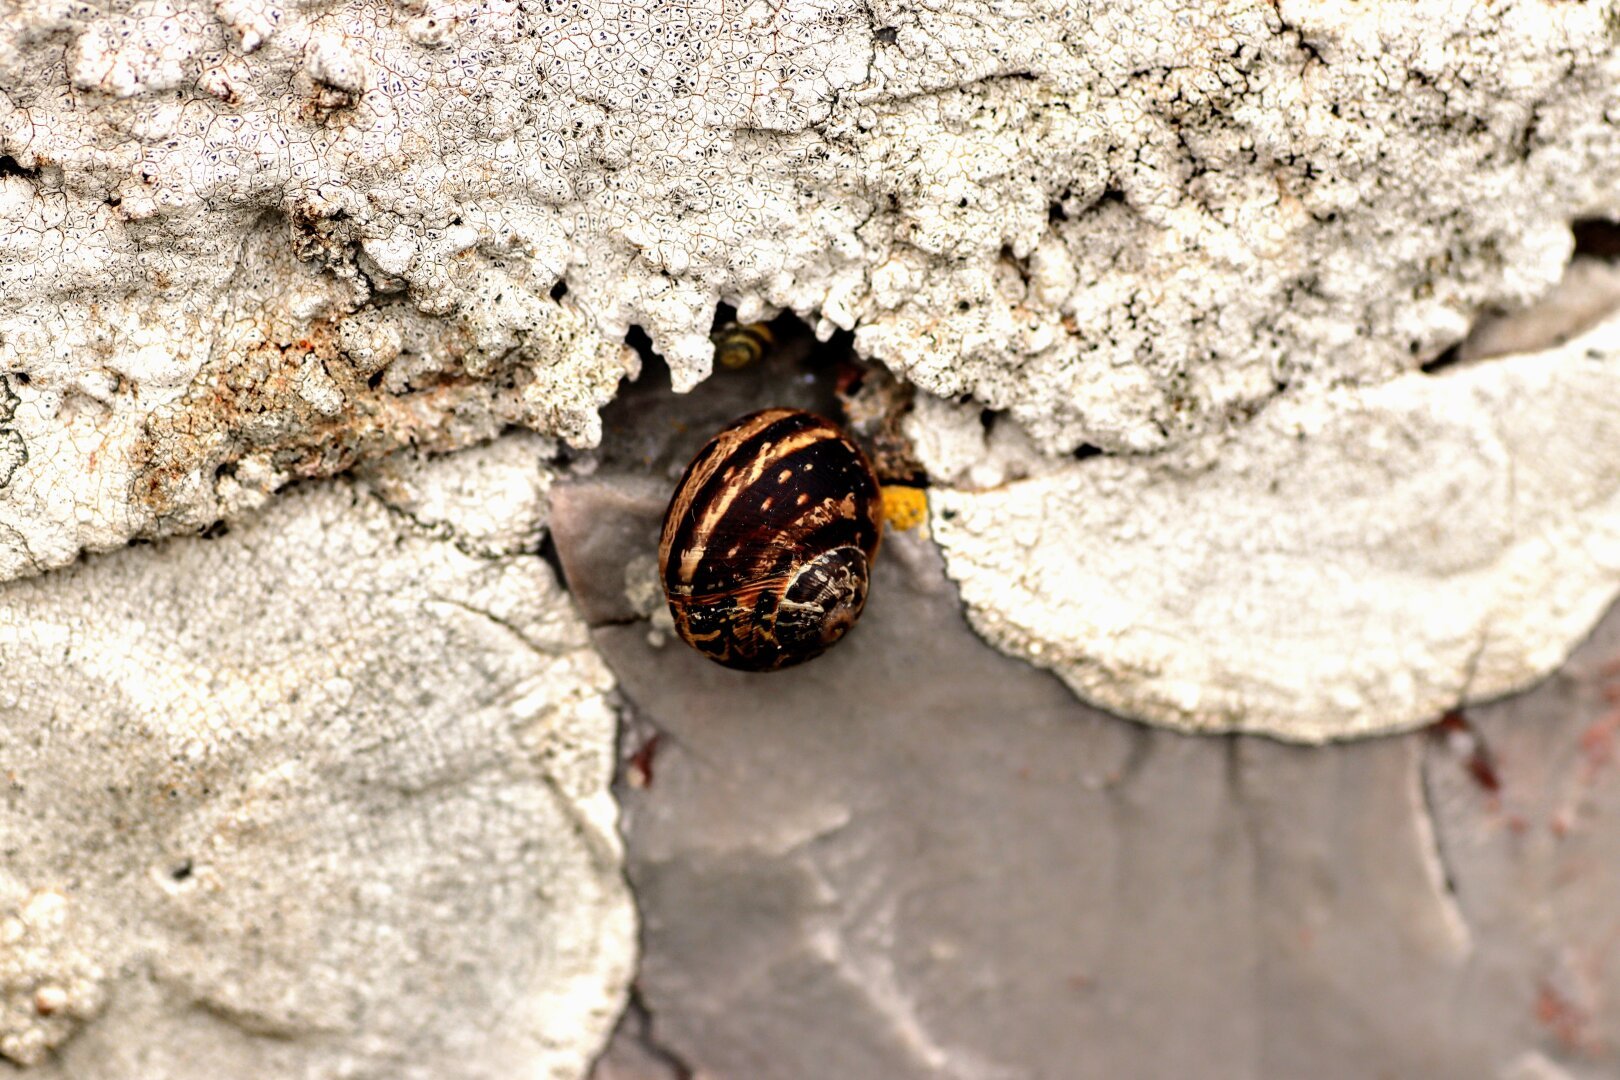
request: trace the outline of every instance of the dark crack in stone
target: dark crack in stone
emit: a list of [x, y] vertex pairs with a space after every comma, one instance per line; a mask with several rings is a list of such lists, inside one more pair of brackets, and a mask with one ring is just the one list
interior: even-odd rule
[[10, 482], [17, 469], [28, 460], [27, 448], [22, 436], [10, 427], [20, 402], [7, 377], [0, 375], [0, 489], [5, 488]]

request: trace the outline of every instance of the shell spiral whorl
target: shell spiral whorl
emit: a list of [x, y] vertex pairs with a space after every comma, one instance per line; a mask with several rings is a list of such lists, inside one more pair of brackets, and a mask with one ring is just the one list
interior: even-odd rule
[[665, 518], [660, 547], [660, 576], [680, 637], [720, 664], [745, 671], [773, 670], [814, 658], [841, 638], [858, 618], [866, 600], [869, 568], [881, 540], [882, 514], [878, 484], [863, 453], [831, 421], [800, 410], [772, 409], [746, 416], [712, 438], [688, 467], [676, 489]]

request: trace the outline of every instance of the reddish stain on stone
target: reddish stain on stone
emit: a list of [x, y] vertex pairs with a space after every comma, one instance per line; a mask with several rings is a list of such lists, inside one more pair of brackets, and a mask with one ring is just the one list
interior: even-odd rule
[[1483, 790], [1492, 795], [1500, 793], [1501, 781], [1493, 755], [1460, 709], [1453, 709], [1444, 714], [1430, 729], [1435, 736], [1444, 740], [1462, 759], [1463, 766], [1473, 781]]
[[654, 776], [654, 762], [661, 737], [660, 733], [654, 733], [645, 740], [629, 759], [626, 769], [626, 781], [631, 788], [642, 789], [651, 787]]
[[1574, 824], [1573, 813], [1569, 808], [1563, 808], [1555, 812], [1549, 823], [1549, 828], [1554, 836], [1561, 839], [1566, 836], [1573, 828]]
[[1536, 1020], [1567, 1050], [1592, 1057], [1602, 1052], [1601, 1044], [1592, 1039], [1589, 1030], [1591, 1015], [1588, 1010], [1572, 1000], [1549, 981], [1543, 980], [1538, 985], [1535, 1007]]
[[1603, 716], [1584, 729], [1579, 738], [1579, 744], [1583, 759], [1581, 779], [1588, 784], [1593, 783], [1602, 771], [1616, 763], [1616, 735], [1620, 730], [1620, 709], [1616, 709]]

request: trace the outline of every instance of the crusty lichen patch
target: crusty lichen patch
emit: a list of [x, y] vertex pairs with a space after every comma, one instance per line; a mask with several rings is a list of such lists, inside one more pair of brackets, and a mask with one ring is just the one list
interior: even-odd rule
[[1554, 669], [1610, 605], [1620, 584], [1620, 328], [1618, 317], [1561, 348], [1277, 403], [1232, 436], [1146, 459], [1094, 457], [1062, 464], [1028, 454], [1015, 429], [985, 435], [976, 414], [958, 418], [949, 403], [926, 403], [915, 424], [930, 469], [955, 480], [933, 491], [931, 524], [977, 630], [995, 645], [1058, 673], [1081, 697], [1119, 712], [1190, 731], [1245, 731], [1310, 742], [1397, 730], [1432, 721], [1448, 709], [1522, 687]]
[[105, 971], [92, 959], [76, 932], [67, 896], [48, 888], [19, 897], [15, 878], [0, 871], [0, 1058], [22, 1067], [40, 1064], [84, 1023], [93, 1018], [102, 1005]]
[[612, 1028], [633, 970], [635, 918], [621, 874], [616, 808], [609, 791], [616, 717], [608, 699], [614, 682], [536, 547], [549, 478], [532, 435], [429, 461], [390, 459], [366, 481], [306, 485], [214, 539], [181, 538], [86, 560], [59, 573], [0, 584], [0, 714], [5, 749], [0, 806], [0, 1056], [37, 1066], [41, 1078], [330, 1075], [335, 1068], [369, 1076], [578, 1079]]
[[16, 471], [27, 459], [26, 441], [11, 427], [19, 401], [7, 378], [0, 376], [0, 490], [7, 485]]
[[931, 392], [1010, 410], [1043, 450], [1153, 451], [1242, 420], [1275, 396], [1398, 374], [1460, 338], [1476, 308], [1521, 300], [1548, 286], [1568, 253], [1568, 218], [1620, 210], [1610, 180], [1620, 159], [1615, 4], [1512, 0], [1488, 8], [1284, 0], [916, 5], [885, 0], [815, 4], [403, 3], [143, 0], [96, 7], [29, 1], [0, 13], [0, 367], [19, 402], [0, 430], [0, 464], [17, 471], [0, 496], [0, 576], [36, 572], [136, 536], [194, 527], [259, 502], [279, 484], [409, 444], [462, 445], [514, 421], [584, 446], [628, 362], [619, 347], [630, 325], [645, 326], [681, 390], [709, 374], [713, 308], [725, 299], [747, 320], [781, 307], [856, 333], [858, 346]]

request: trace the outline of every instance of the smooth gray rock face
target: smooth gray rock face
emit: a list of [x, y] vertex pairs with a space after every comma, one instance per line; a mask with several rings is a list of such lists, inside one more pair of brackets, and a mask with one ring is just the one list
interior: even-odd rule
[[[867, 613], [848, 639], [815, 663], [764, 677], [723, 671], [678, 642], [651, 645], [646, 623], [599, 624], [592, 633], [628, 699], [623, 790], [628, 873], [645, 921], [639, 991], [646, 1013], [627, 1024], [599, 1069], [599, 1080], [692, 1076], [757, 1080], [820, 1078], [1344, 1077], [1611, 1077], [1620, 1065], [1620, 1010], [1609, 992], [1620, 936], [1612, 898], [1620, 893], [1620, 616], [1610, 616], [1560, 676], [1530, 693], [1404, 736], [1311, 750], [1252, 737], [1189, 737], [1143, 727], [1079, 705], [1057, 679], [994, 652], [968, 630], [933, 547], [912, 534], [887, 537]], [[587, 572], [606, 534], [655, 536], [658, 500], [631, 503], [605, 475], [572, 486], [552, 522], [571, 589], [588, 606], [622, 585]], [[580, 536], [598, 538], [588, 562], [575, 549]]]

